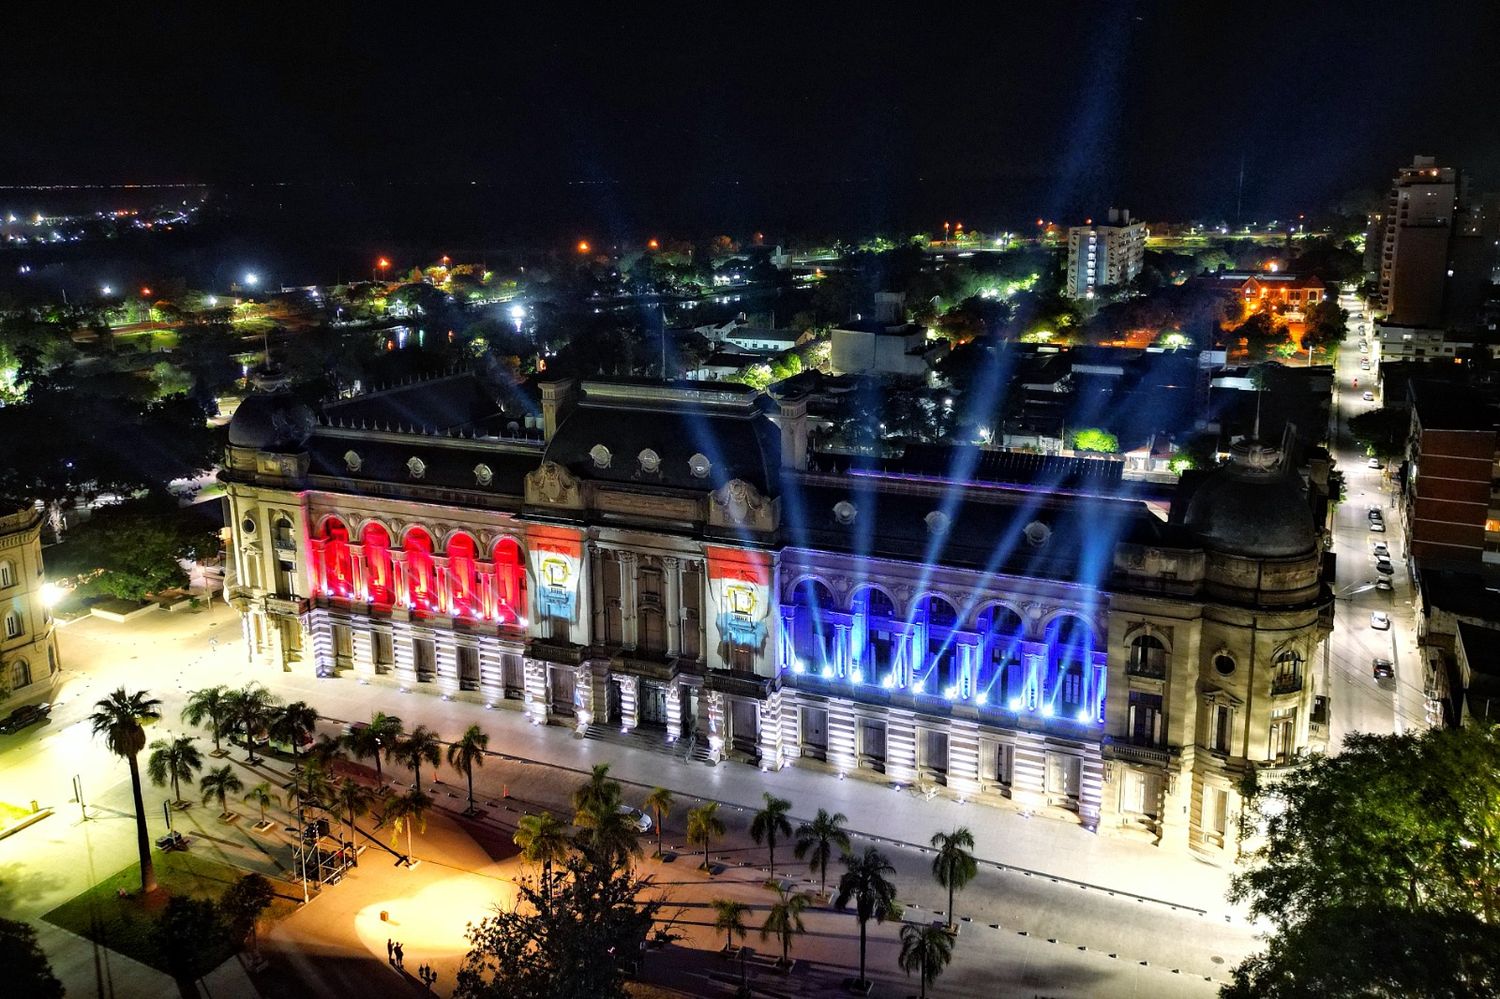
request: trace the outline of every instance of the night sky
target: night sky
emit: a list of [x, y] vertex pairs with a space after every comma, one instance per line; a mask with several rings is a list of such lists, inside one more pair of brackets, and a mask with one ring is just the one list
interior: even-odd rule
[[219, 15], [213, 3], [181, 15], [114, 14], [8, 20], [0, 63], [0, 184], [99, 182], [427, 181], [519, 185], [575, 181], [620, 185], [620, 201], [662, 185], [732, 198], [732, 189], [835, 185], [875, 200], [916, 199], [933, 212], [960, 211], [980, 197], [1018, 211], [1064, 215], [1119, 203], [1153, 219], [1231, 212], [1242, 158], [1246, 213], [1316, 211], [1355, 191], [1375, 191], [1416, 151], [1467, 167], [1481, 186], [1500, 187], [1500, 16], [1494, 3], [1467, 4], [984, 4], [998, 12], [962, 17], [945, 5], [914, 5], [908, 18], [873, 13], [875, 5], [753, 5], [767, 14], [723, 14], [723, 5], [612, 4], [608, 15], [533, 16], [474, 4], [403, 4], [382, 15], [368, 7], [298, 4], [270, 14]]

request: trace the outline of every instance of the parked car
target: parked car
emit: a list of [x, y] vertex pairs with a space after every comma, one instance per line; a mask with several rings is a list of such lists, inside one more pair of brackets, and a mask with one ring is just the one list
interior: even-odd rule
[[1391, 626], [1391, 621], [1389, 616], [1386, 612], [1380, 611], [1376, 611], [1371, 613], [1371, 627], [1377, 630], [1389, 630]]
[[1369, 532], [1380, 533], [1384, 533], [1386, 530], [1385, 526], [1382, 520], [1375, 519], [1370, 521], [1368, 528]]
[[1359, 351], [1362, 353], [1368, 353], [1369, 349], [1368, 344], [1363, 341], [1362, 340], [1359, 346]]
[[1367, 467], [1378, 470], [1383, 468], [1383, 465], [1380, 459], [1376, 457], [1368, 458]]
[[1373, 553], [1379, 558], [1389, 558], [1389, 551], [1388, 544], [1383, 541], [1378, 541], [1373, 544]]
[[1394, 575], [1394, 571], [1392, 563], [1386, 559], [1377, 559], [1376, 566], [1376, 570], [1379, 575], [1388, 576]]
[[24, 705], [15, 709], [0, 724], [0, 733], [9, 734], [16, 732], [30, 725], [39, 723], [46, 719], [50, 713], [51, 705], [45, 702], [40, 704]]
[[1375, 590], [1380, 591], [1389, 592], [1393, 591], [1393, 582], [1389, 577], [1379, 576], [1375, 582]]
[[1372, 665], [1373, 676], [1377, 679], [1389, 679], [1393, 677], [1394, 673], [1393, 665], [1392, 661], [1384, 658], [1374, 658]]
[[1370, 370], [1370, 362], [1368, 358], [1361, 358], [1360, 362], [1360, 366], [1362, 370]]
[[1375, 397], [1372, 391], [1367, 390], [1362, 393], [1362, 400], [1373, 402]]
[[652, 821], [651, 817], [639, 809], [623, 804], [619, 806], [619, 812], [630, 817], [640, 833], [649, 833], [652, 827]]

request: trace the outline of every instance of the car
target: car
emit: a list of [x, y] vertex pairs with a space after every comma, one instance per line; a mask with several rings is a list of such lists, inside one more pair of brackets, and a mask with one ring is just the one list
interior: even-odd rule
[[1367, 509], [1367, 517], [1371, 520], [1379, 520], [1383, 518], [1383, 508], [1376, 506], [1372, 506]]
[[50, 703], [43, 703], [24, 705], [15, 709], [0, 723], [0, 734], [11, 734], [31, 725], [40, 723], [47, 718], [50, 713], [51, 707]]
[[1373, 676], [1377, 679], [1389, 679], [1393, 677], [1394, 673], [1393, 664], [1391, 660], [1383, 658], [1374, 658], [1372, 664], [1372, 670]]
[[1359, 351], [1362, 353], [1369, 353], [1369, 347], [1367, 343], [1361, 342], [1359, 346]]
[[1367, 390], [1362, 393], [1362, 400], [1369, 402], [1373, 402], [1375, 399], [1374, 392]]
[[621, 804], [618, 809], [620, 814], [629, 816], [640, 833], [649, 833], [652, 828], [652, 818], [641, 810], [627, 805]]
[[1384, 541], [1378, 541], [1373, 544], [1373, 552], [1379, 558], [1389, 558], [1389, 551], [1388, 544]]
[[1379, 575], [1390, 576], [1394, 575], [1394, 570], [1393, 565], [1388, 559], [1377, 559], [1376, 564], [1376, 570]]
[[1380, 611], [1376, 611], [1371, 613], [1371, 627], [1377, 630], [1389, 630], [1391, 626], [1391, 621], [1389, 616], [1386, 612]]
[[1360, 363], [1360, 368], [1363, 370], [1370, 370], [1370, 363], [1368, 358], [1361, 358]]
[[1368, 531], [1376, 533], [1385, 533], [1386, 528], [1382, 520], [1377, 519], [1370, 522], [1368, 526]]
[[1367, 467], [1374, 469], [1382, 469], [1383, 465], [1380, 459], [1375, 457], [1368, 458]]
[[1374, 588], [1378, 591], [1389, 592], [1393, 591], [1393, 583], [1391, 578], [1382, 576], [1376, 579]]

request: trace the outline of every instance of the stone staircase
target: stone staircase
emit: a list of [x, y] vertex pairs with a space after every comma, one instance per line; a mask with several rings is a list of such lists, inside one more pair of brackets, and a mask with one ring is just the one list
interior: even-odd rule
[[585, 737], [613, 744], [670, 755], [682, 760], [699, 762], [711, 766], [714, 762], [709, 752], [706, 740], [690, 740], [667, 744], [663, 730], [656, 728], [639, 728], [623, 733], [617, 725], [591, 724], [585, 731]]

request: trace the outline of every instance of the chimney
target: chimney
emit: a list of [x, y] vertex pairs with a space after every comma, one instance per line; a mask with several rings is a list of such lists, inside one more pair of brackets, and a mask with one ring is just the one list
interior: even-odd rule
[[794, 398], [781, 398], [777, 399], [781, 442], [781, 466], [785, 469], [800, 471], [806, 469], [808, 447], [807, 400], [805, 395]]
[[550, 442], [554, 436], [559, 425], [569, 414], [576, 403], [577, 383], [573, 378], [564, 378], [539, 383], [541, 399], [544, 440]]
[[1118, 224], [1120, 220], [1120, 210], [1114, 207], [1110, 207], [1108, 210], [1108, 219], [1110, 224], [1113, 225]]

